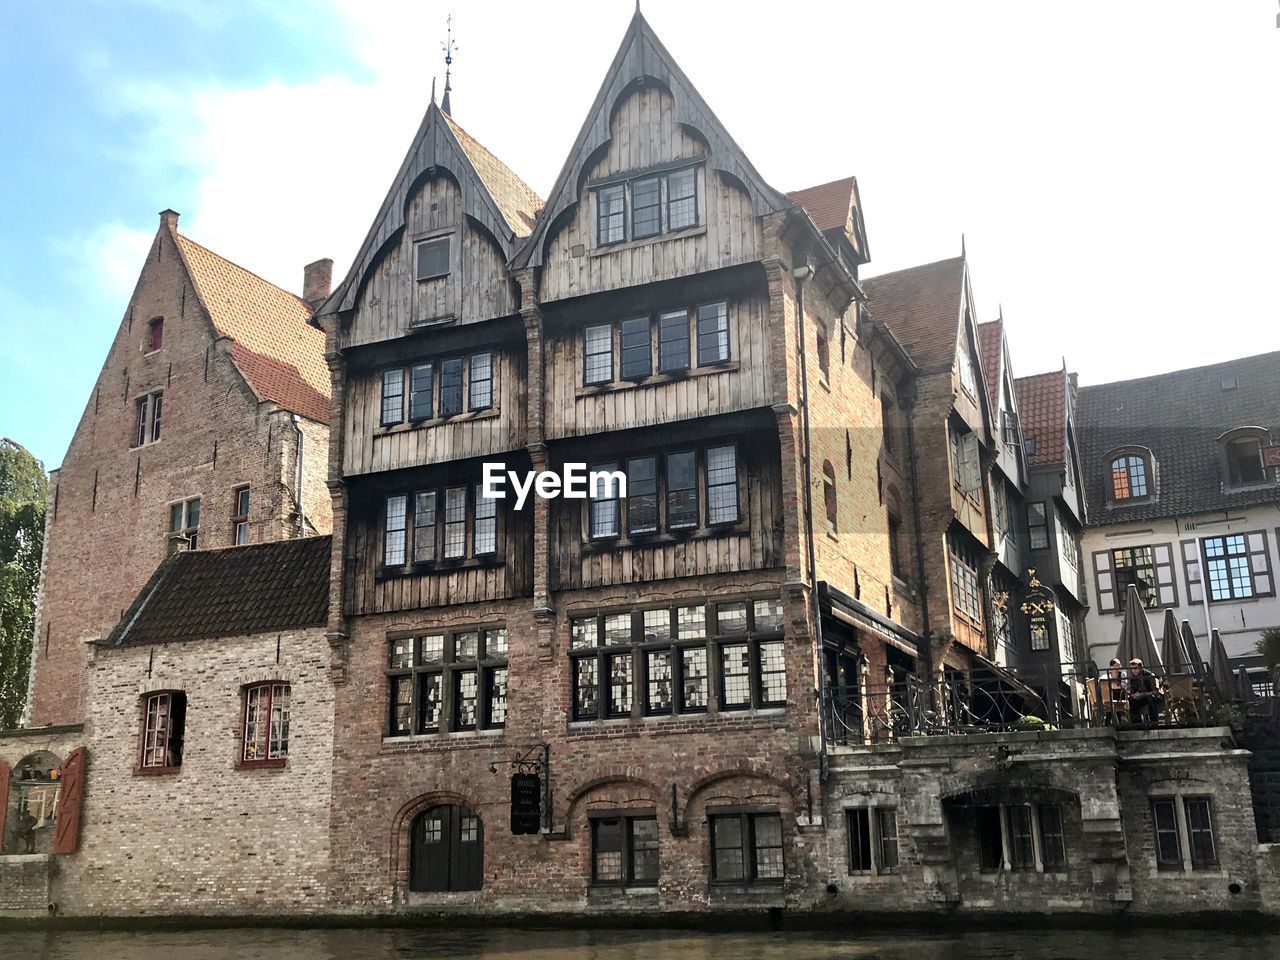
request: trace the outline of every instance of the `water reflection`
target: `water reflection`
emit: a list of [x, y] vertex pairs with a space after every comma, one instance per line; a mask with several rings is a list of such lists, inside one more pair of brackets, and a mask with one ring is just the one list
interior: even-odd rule
[[[426, 928], [407, 930], [239, 930], [179, 932], [8, 932], [3, 956], [37, 960], [359, 960], [417, 960], [421, 958], [469, 958], [473, 960], [1091, 960], [1119, 954], [1130, 960], [1169, 960], [1167, 935], [1151, 929], [1128, 932], [1078, 932], [930, 934], [879, 933], [871, 935], [802, 932], [723, 934], [652, 931], [443, 930]], [[1280, 935], [1179, 931], [1174, 955], [1180, 960], [1252, 960], [1280, 956]]]

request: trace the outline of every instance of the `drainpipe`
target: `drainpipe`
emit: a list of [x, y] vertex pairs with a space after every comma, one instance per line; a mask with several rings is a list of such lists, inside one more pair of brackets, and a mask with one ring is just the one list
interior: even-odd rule
[[301, 420], [300, 416], [295, 413], [291, 418], [297, 432], [297, 457], [296, 498], [298, 517], [298, 537], [305, 537], [305, 513], [303, 496], [304, 482], [304, 444], [305, 436], [300, 424]]
[[807, 538], [807, 560], [815, 634], [815, 643], [819, 688], [820, 768], [820, 781], [826, 782], [829, 768], [828, 753], [827, 720], [824, 710], [824, 700], [829, 685], [826, 675], [824, 640], [821, 611], [816, 574], [816, 555], [812, 499], [809, 398], [807, 374], [807, 355], [804, 316], [804, 284], [816, 274], [812, 261], [806, 261], [804, 265], [794, 268], [792, 272], [796, 285], [797, 312], [796, 330], [800, 364], [803, 443], [803, 475]]
[[917, 578], [923, 625], [922, 635], [925, 641], [924, 657], [927, 678], [932, 679], [932, 666], [931, 629], [928, 596], [928, 586], [925, 574], [924, 545], [920, 512], [920, 497], [918, 477], [918, 458], [914, 424], [916, 398], [916, 387], [914, 382], [905, 394], [906, 406], [907, 445], [909, 453], [910, 484], [912, 493], [913, 524], [916, 555]]

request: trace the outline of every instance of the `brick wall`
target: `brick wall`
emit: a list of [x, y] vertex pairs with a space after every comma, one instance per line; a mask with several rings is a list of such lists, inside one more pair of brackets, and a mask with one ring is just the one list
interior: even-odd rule
[[[86, 731], [90, 752], [79, 854], [62, 858], [55, 893], [64, 912], [121, 915], [310, 913], [326, 903], [333, 734], [333, 689], [328, 676], [329, 650], [321, 629], [276, 634], [113, 649], [97, 648], [89, 672]], [[244, 684], [281, 680], [291, 685], [291, 721], [288, 759], [282, 768], [241, 767]], [[183, 690], [188, 697], [183, 764], [175, 775], [138, 775], [141, 696], [154, 690]]]
[[[250, 485], [250, 542], [292, 536], [293, 491], [296, 487], [296, 434], [288, 413], [269, 404], [259, 404], [230, 359], [226, 340], [216, 340], [179, 257], [171, 231], [163, 225], [154, 241], [127, 310], [54, 483], [38, 634], [35, 638], [30, 721], [33, 725], [73, 723], [84, 717], [85, 641], [105, 636], [167, 553], [170, 503], [200, 497], [200, 547], [217, 547], [232, 544], [234, 488]], [[305, 483], [309, 516], [320, 532], [328, 532], [330, 514], [321, 472], [326, 461], [327, 427], [303, 421], [308, 451]], [[164, 390], [161, 439], [136, 448], [136, 399], [154, 390]], [[144, 353], [149, 321], [164, 317], [163, 346], [156, 352]]]

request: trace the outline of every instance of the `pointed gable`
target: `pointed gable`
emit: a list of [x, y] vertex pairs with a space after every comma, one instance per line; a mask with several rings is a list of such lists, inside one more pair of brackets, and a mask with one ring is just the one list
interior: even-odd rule
[[888, 327], [923, 372], [933, 372], [950, 367], [954, 364], [965, 296], [965, 259], [961, 256], [865, 279], [863, 285], [868, 297], [868, 307], [872, 318]]
[[869, 259], [856, 178], [848, 177], [828, 183], [789, 192], [787, 196], [803, 208], [820, 232], [826, 235], [834, 234], [842, 238], [853, 248], [859, 261], [865, 263]]
[[515, 267], [542, 265], [548, 234], [580, 200], [580, 193], [593, 165], [612, 140], [612, 125], [616, 109], [632, 92], [653, 85], [670, 95], [676, 124], [693, 131], [706, 146], [707, 164], [742, 187], [750, 198], [751, 208], [756, 216], [786, 209], [790, 204], [786, 197], [765, 182], [637, 10], [531, 235], [525, 240], [512, 262]]
[[423, 183], [446, 174], [457, 186], [461, 215], [487, 233], [497, 245], [504, 260], [513, 252], [517, 240], [529, 233], [541, 207], [541, 200], [521, 179], [433, 103], [431, 103], [347, 276], [317, 312], [321, 316], [353, 309], [370, 273], [382, 258], [402, 237], [410, 205]]
[[309, 324], [312, 309], [306, 301], [280, 288], [175, 231], [174, 240], [200, 302], [219, 336], [231, 339], [230, 356], [257, 398], [273, 402], [318, 423], [329, 422], [330, 378], [324, 355], [324, 334]]

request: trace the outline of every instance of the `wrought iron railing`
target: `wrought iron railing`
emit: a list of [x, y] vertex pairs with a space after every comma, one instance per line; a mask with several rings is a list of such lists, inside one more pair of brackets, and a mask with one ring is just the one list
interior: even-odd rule
[[1087, 727], [1188, 727], [1222, 722], [1235, 706], [1233, 690], [1219, 696], [1209, 679], [1154, 670], [1138, 676], [1114, 675], [1088, 666], [1055, 664], [1036, 668], [1003, 668], [981, 667], [965, 671], [949, 670], [933, 681], [911, 675], [890, 681], [827, 689], [821, 698], [828, 739], [837, 745], [882, 743], [909, 736], [948, 736], [1004, 731], [1048, 730]]

